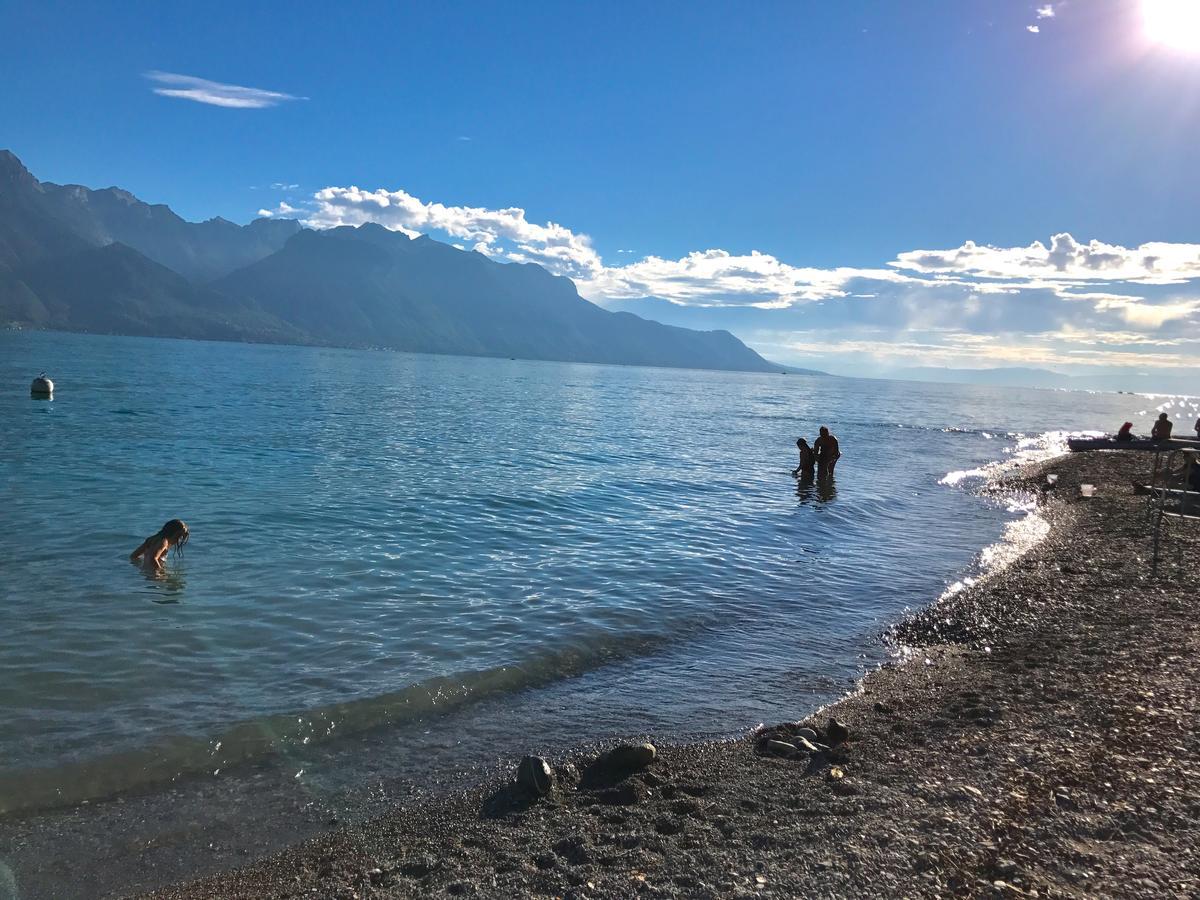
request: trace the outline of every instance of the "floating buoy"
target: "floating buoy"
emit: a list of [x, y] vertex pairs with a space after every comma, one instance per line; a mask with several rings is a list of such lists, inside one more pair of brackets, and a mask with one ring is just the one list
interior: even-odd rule
[[43, 372], [32, 381], [30, 390], [33, 397], [49, 397], [53, 394], [54, 384], [52, 380]]

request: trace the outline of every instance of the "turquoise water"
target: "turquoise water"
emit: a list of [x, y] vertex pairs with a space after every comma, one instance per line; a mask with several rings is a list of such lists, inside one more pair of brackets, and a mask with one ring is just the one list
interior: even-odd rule
[[[879, 657], [876, 635], [906, 607], [927, 604], [970, 567], [1016, 514], [942, 478], [1004, 457], [1021, 437], [1056, 429], [1109, 429], [1158, 402], [1129, 396], [583, 365], [25, 332], [0, 332], [0, 809], [69, 801], [178, 772], [215, 770], [263, 753], [412, 720], [529, 689], [552, 689], [566, 708], [577, 680], [589, 706], [581, 724], [612, 733], [636, 726], [679, 737], [729, 733], [761, 720], [798, 715], [797, 698], [837, 688]], [[790, 476], [797, 434], [829, 424], [845, 453], [833, 485], [799, 487]], [[147, 578], [125, 558], [140, 541], [173, 516], [190, 524], [192, 540], [161, 579]], [[57, 382], [52, 402], [30, 399], [27, 382], [43, 369]], [[596, 690], [596, 674], [620, 662], [627, 673]]]

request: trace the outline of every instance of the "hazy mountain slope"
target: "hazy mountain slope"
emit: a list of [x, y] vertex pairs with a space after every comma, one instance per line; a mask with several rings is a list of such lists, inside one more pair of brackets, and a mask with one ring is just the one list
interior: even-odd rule
[[187, 222], [164, 205], [151, 205], [118, 188], [95, 190], [77, 185], [60, 185], [36, 180], [10, 151], [0, 151], [0, 265], [28, 264], [55, 254], [119, 242], [195, 281], [207, 281], [247, 265], [278, 250], [301, 226], [293, 220], [258, 220], [243, 227], [219, 218], [199, 223]]
[[17, 268], [22, 265], [34, 263], [59, 255], [77, 252], [95, 244], [86, 239], [71, 226], [54, 215], [51, 202], [47, 199], [41, 185], [10, 152], [0, 149], [0, 270]]
[[280, 252], [212, 284], [218, 291], [252, 301], [256, 306], [322, 339], [353, 345], [376, 345], [416, 351], [618, 363], [770, 371], [778, 369], [726, 332], [699, 332], [650, 322], [630, 314], [608, 312], [579, 297], [572, 282], [535, 265], [505, 264], [422, 237], [414, 240], [375, 225], [296, 234]]
[[385, 347], [414, 351], [574, 361], [758, 371], [780, 370], [725, 331], [697, 331], [603, 310], [580, 297], [571, 281], [532, 264], [505, 264], [422, 237], [414, 240], [374, 225], [319, 232], [305, 230], [295, 221], [260, 220], [243, 227], [220, 219], [188, 223], [165, 206], [145, 204], [126, 191], [38, 182], [10, 152], [0, 150], [0, 323], [129, 334]]

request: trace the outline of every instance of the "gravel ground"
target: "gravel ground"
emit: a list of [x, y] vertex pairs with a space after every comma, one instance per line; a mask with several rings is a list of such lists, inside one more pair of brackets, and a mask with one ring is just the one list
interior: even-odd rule
[[[515, 896], [592, 897], [881, 896], [1200, 897], [1200, 742], [1196, 728], [1200, 666], [1200, 527], [1178, 530], [1157, 577], [1150, 574], [1144, 500], [1133, 495], [1129, 481], [1149, 468], [1148, 456], [1089, 452], [1048, 464], [1061, 478], [1042, 504], [1051, 534], [1019, 562], [900, 624], [895, 634], [909, 649], [907, 662], [872, 673], [858, 692], [805, 723], [790, 723], [735, 742], [659, 748], [658, 759], [638, 771], [614, 769], [592, 759], [556, 760], [559, 776], [551, 794], [536, 800], [514, 785], [496, 785], [394, 811], [366, 826], [340, 829], [251, 866], [149, 895], [158, 898]], [[818, 742], [835, 740], [826, 728], [832, 716], [849, 727], [850, 740], [832, 749], [776, 755], [767, 739], [797, 742], [800, 724], [813, 726]], [[1079, 481], [1097, 484], [1097, 498], [1079, 500]], [[1024, 472], [1025, 485], [1043, 483], [1037, 470]]]

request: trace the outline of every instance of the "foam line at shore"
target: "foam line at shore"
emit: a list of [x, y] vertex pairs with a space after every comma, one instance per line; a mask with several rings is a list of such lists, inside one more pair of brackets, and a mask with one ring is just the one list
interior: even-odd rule
[[1072, 438], [1088, 438], [1103, 437], [1106, 433], [1097, 431], [1051, 431], [1036, 435], [1015, 434], [1016, 442], [1012, 448], [1005, 451], [1009, 456], [980, 467], [949, 472], [938, 483], [943, 485], [954, 486], [968, 479], [993, 479], [1020, 466], [1045, 461], [1068, 452], [1067, 441]]

